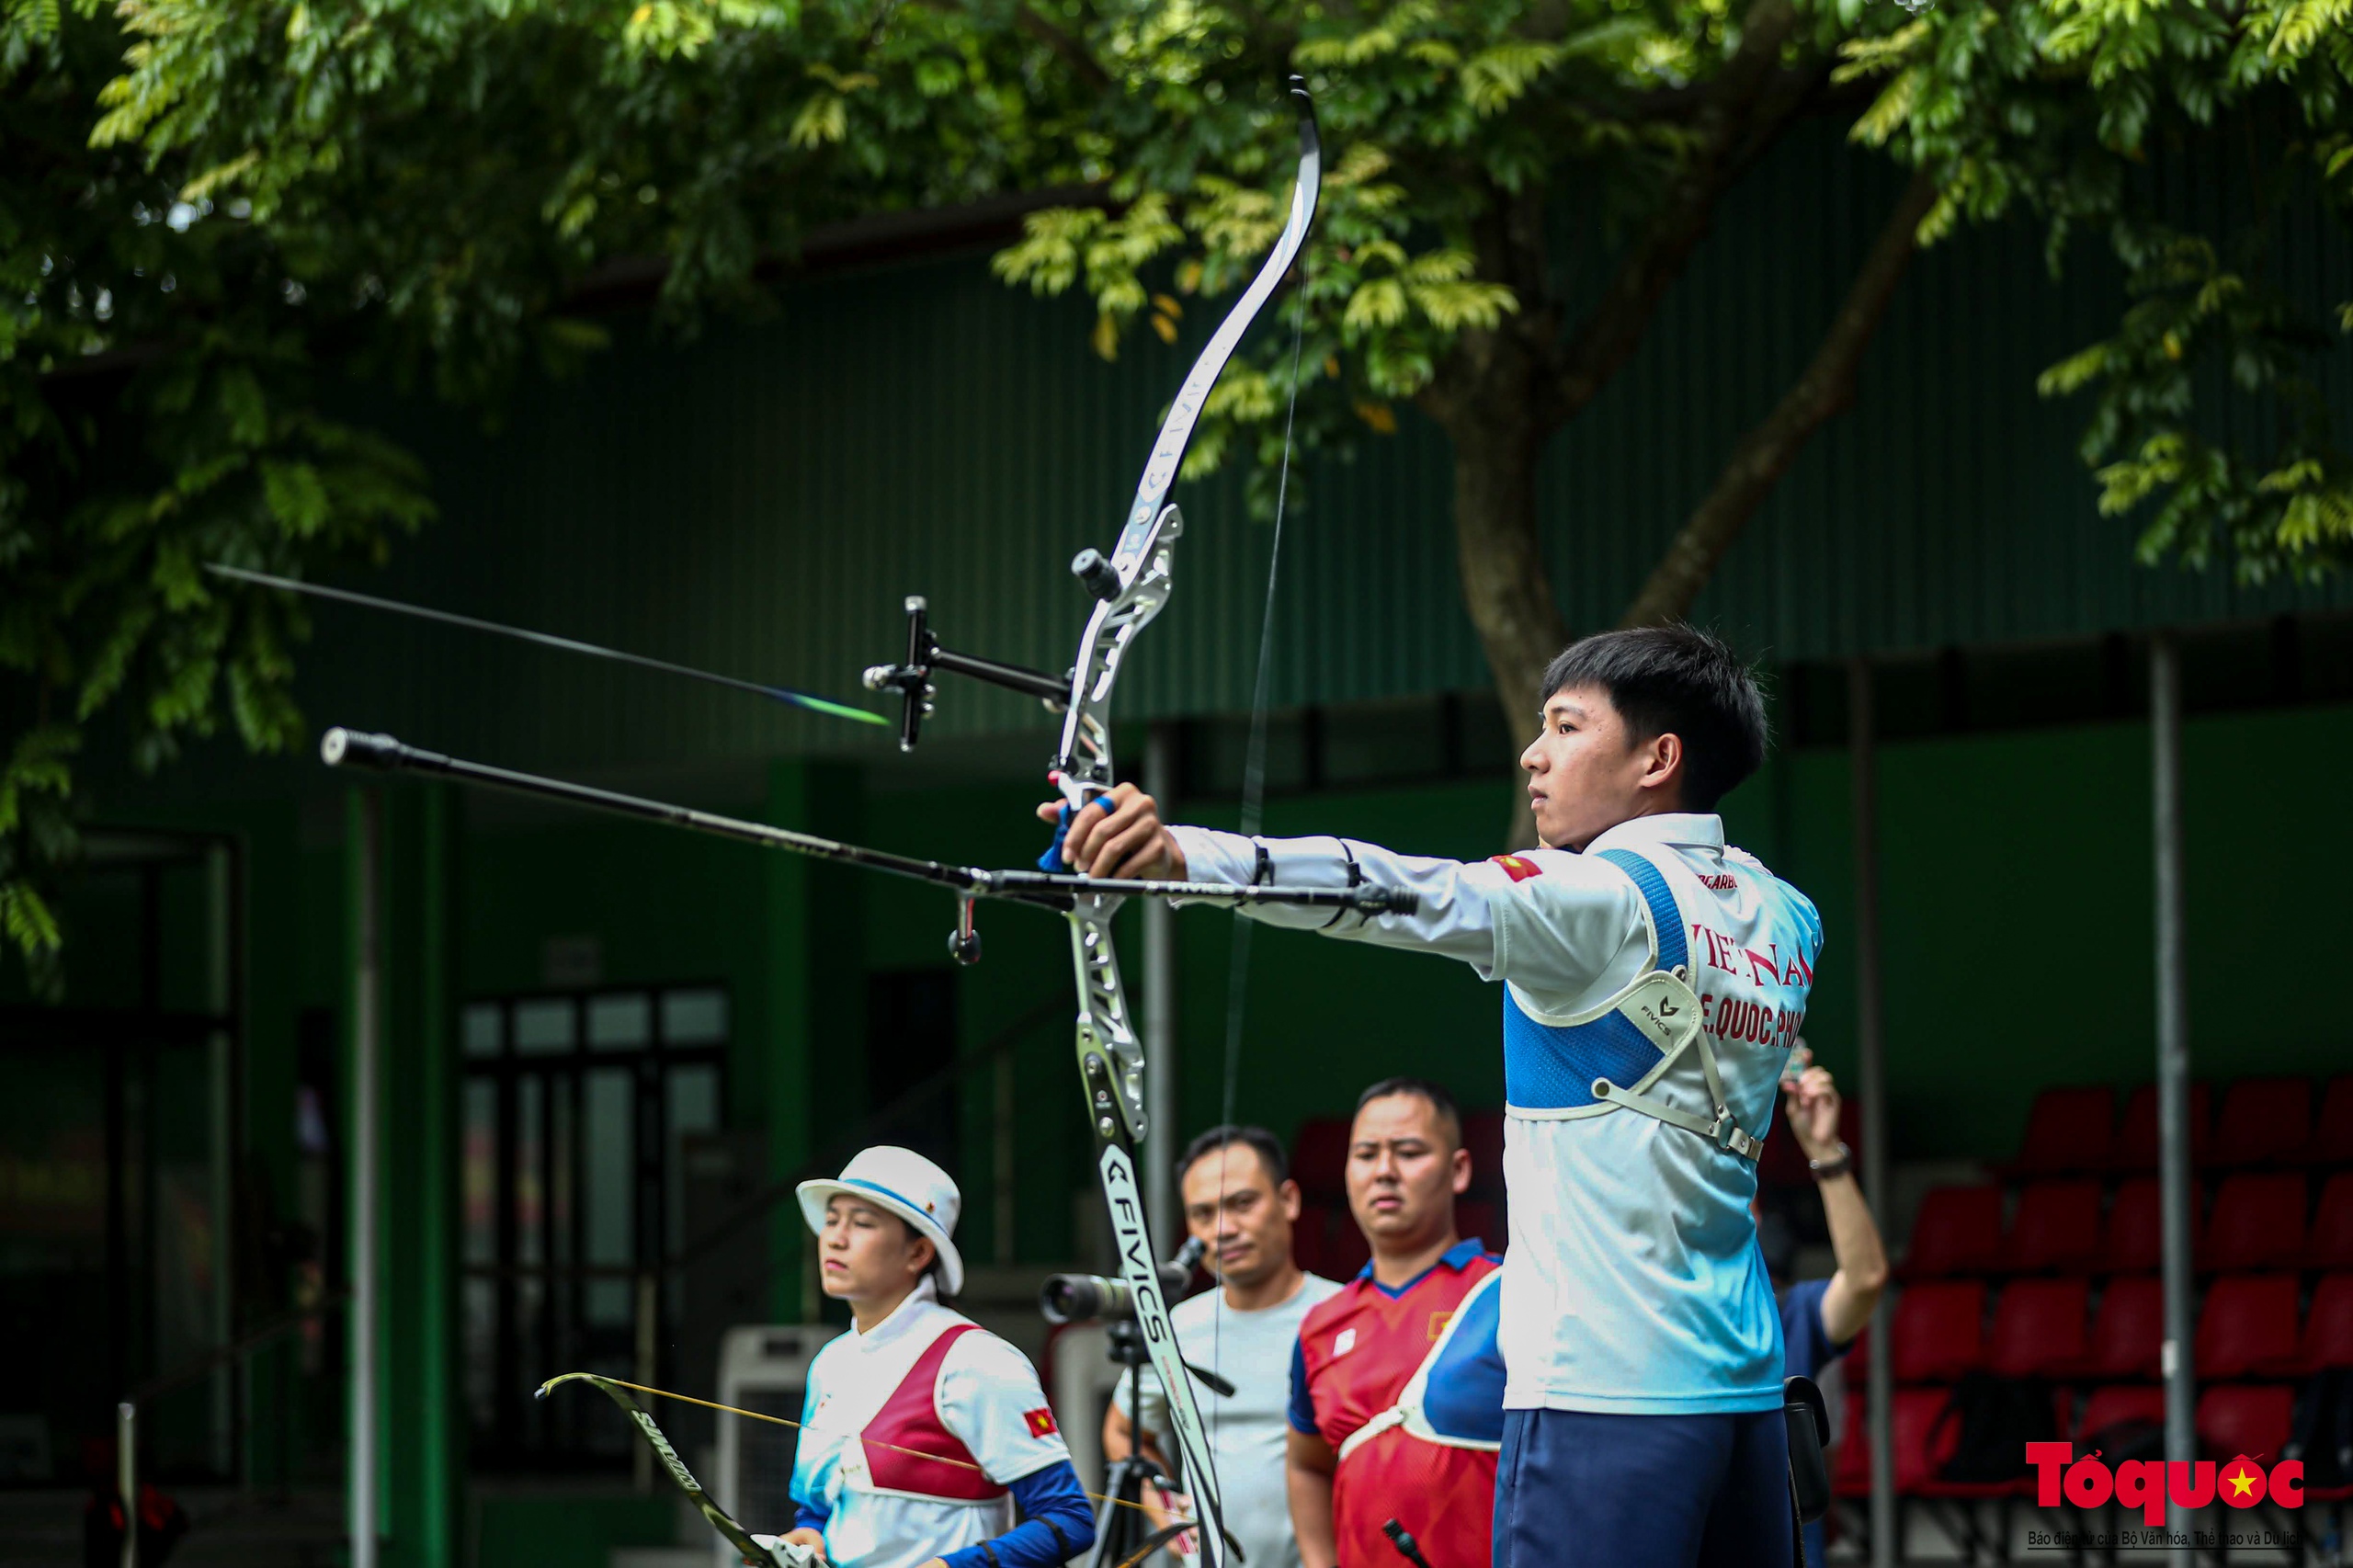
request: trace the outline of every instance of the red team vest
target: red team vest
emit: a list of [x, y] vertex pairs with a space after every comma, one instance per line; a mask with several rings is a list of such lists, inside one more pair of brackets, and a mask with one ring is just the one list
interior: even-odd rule
[[[983, 1502], [1005, 1496], [1006, 1489], [993, 1483], [977, 1465], [969, 1449], [946, 1427], [938, 1412], [937, 1384], [949, 1351], [956, 1341], [979, 1326], [969, 1323], [951, 1325], [935, 1338], [875, 1415], [861, 1428], [860, 1442], [874, 1491], [930, 1499]], [[950, 1462], [934, 1462], [920, 1456], [928, 1454]]]
[[[1334, 1480], [1333, 1511], [1338, 1568], [1410, 1568], [1381, 1527], [1392, 1517], [1415, 1537], [1431, 1568], [1481, 1568], [1490, 1561], [1496, 1453], [1429, 1442], [1395, 1425], [1364, 1441], [1339, 1462]], [[1302, 1356], [1319, 1434], [1337, 1452], [1358, 1430], [1392, 1406], [1432, 1349], [1457, 1306], [1479, 1280], [1498, 1268], [1500, 1259], [1482, 1252], [1459, 1267], [1440, 1261], [1393, 1300], [1365, 1274], [1310, 1311], [1301, 1328]]]

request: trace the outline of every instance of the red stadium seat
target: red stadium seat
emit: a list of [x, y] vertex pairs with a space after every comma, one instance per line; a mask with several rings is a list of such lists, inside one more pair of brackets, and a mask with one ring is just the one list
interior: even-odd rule
[[1939, 1485], [1938, 1473], [1959, 1446], [1959, 1423], [1943, 1420], [1951, 1394], [1944, 1388], [1898, 1389], [1893, 1395], [1893, 1427], [1895, 1489], [1899, 1494], [1916, 1495], [1935, 1491]]
[[2315, 1118], [2312, 1136], [2302, 1154], [2305, 1163], [2326, 1165], [2353, 1165], [2353, 1074], [2343, 1074], [2331, 1079], [2324, 1091], [2320, 1108]]
[[2302, 1076], [2244, 1079], [2228, 1085], [2214, 1131], [2211, 1153], [2213, 1163], [2225, 1168], [2275, 1164], [2298, 1157], [2312, 1137], [2312, 1083]]
[[2327, 1178], [2313, 1221], [2307, 1235], [2305, 1266], [2322, 1269], [2353, 1268], [2353, 1171], [2340, 1172]]
[[1892, 1348], [1895, 1378], [1902, 1382], [1949, 1381], [1984, 1365], [1983, 1333], [1987, 1287], [1980, 1280], [1955, 1280], [1919, 1284], [1905, 1289], [1897, 1301], [1893, 1316]]
[[[2127, 1101], [2110, 1162], [2115, 1168], [2129, 1171], [2154, 1171], [2158, 1163], [2157, 1091], [2154, 1084], [2136, 1087]], [[2194, 1165], [2204, 1165], [2208, 1155], [2211, 1095], [2208, 1084], [2192, 1084], [2189, 1108], [2191, 1158]]]
[[2083, 1365], [2087, 1358], [2088, 1281], [2079, 1278], [2016, 1280], [2004, 1288], [1995, 1305], [1994, 1325], [1987, 1343], [1986, 1360], [1991, 1370], [2006, 1378], [2063, 1377]]
[[2002, 1234], [2002, 1196], [1999, 1188], [1990, 1186], [1933, 1187], [1925, 1194], [1913, 1223], [1904, 1273], [1907, 1278], [1923, 1278], [1984, 1271], [1993, 1268], [2000, 1259]]
[[2090, 1392], [2078, 1414], [2073, 1436], [2078, 1449], [2088, 1450], [2096, 1440], [2112, 1449], [2125, 1445], [2120, 1440], [2154, 1428], [2161, 1434], [2165, 1424], [2165, 1390], [2155, 1386], [2134, 1385], [2100, 1387]]
[[2196, 1259], [2200, 1269], [2224, 1272], [2295, 1267], [2302, 1261], [2306, 1246], [2307, 1187], [2302, 1172], [2233, 1175], [2223, 1181], [2207, 1221], [2202, 1245], [2197, 1249]]
[[1299, 1183], [1303, 1197], [1311, 1201], [1346, 1205], [1345, 1175], [1352, 1121], [1347, 1119], [1314, 1118], [1302, 1122], [1292, 1148], [1291, 1176]]
[[[2163, 1256], [2162, 1202], [2160, 1189], [2155, 1178], [2134, 1178], [2120, 1184], [2107, 1218], [2098, 1271], [2113, 1273], [2138, 1273], [2160, 1268]], [[2193, 1259], [2202, 1256], [2204, 1231], [2193, 1186], [2191, 1224]]]
[[2070, 1174], [2106, 1168], [2111, 1157], [2116, 1111], [2114, 1089], [2106, 1085], [2043, 1089], [2033, 1103], [2018, 1156], [2007, 1168], [2006, 1175], [2021, 1176]]
[[2200, 1448], [2211, 1458], [2223, 1462], [2241, 1455], [2267, 1463], [2276, 1460], [2290, 1437], [2294, 1398], [2293, 1390], [2282, 1385], [2242, 1385], [2208, 1388], [2199, 1400], [2195, 1414], [2195, 1429]]
[[2088, 1272], [2098, 1259], [2101, 1231], [2101, 1190], [2097, 1180], [2082, 1179], [2032, 1182], [2023, 1189], [2004, 1245], [2001, 1266], [2016, 1272]]
[[2165, 1335], [2162, 1280], [2154, 1276], [2135, 1275], [2109, 1279], [2094, 1316], [2086, 1371], [2098, 1378], [2118, 1380], [2157, 1377], [2160, 1369], [2161, 1348]]
[[2340, 1368], [2353, 1368], [2353, 1273], [2337, 1273], [2324, 1277], [2315, 1289], [2307, 1312], [2299, 1358], [2304, 1371]]
[[[1469, 1196], [1488, 1199], [1501, 1199], [1505, 1189], [1503, 1164], [1505, 1139], [1505, 1116], [1500, 1110], [1465, 1112], [1462, 1119], [1463, 1145], [1472, 1156], [1472, 1172]], [[1492, 1245], [1501, 1246], [1503, 1237], [1489, 1237]]]
[[1461, 1237], [1480, 1239], [1490, 1251], [1502, 1252], [1506, 1242], [1498, 1206], [1487, 1200], [1458, 1199], [1455, 1206], [1456, 1229]]
[[1303, 1270], [1328, 1278], [1332, 1277], [1328, 1264], [1329, 1242], [1333, 1214], [1328, 1205], [1313, 1202], [1302, 1203], [1301, 1214], [1292, 1228], [1292, 1255], [1294, 1263]]
[[2299, 1356], [2298, 1281], [2293, 1274], [2226, 1275], [2210, 1286], [2200, 1317], [2195, 1343], [2195, 1366], [2200, 1380], [2225, 1381], [2251, 1376], [2290, 1375], [2296, 1369]]
[[1349, 1212], [1344, 1209], [1334, 1216], [1335, 1221], [1326, 1243], [1325, 1261], [1327, 1266], [1322, 1272], [1328, 1278], [1343, 1282], [1352, 1279], [1370, 1260], [1370, 1244]]

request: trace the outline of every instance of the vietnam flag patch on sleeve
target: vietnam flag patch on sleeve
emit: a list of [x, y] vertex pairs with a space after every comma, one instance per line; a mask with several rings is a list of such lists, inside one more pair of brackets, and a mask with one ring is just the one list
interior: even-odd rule
[[1037, 1439], [1058, 1435], [1058, 1426], [1051, 1408], [1042, 1407], [1024, 1413], [1024, 1418], [1030, 1436]]
[[1542, 875], [1540, 866], [1520, 855], [1506, 854], [1491, 858], [1492, 862], [1499, 866], [1515, 883]]

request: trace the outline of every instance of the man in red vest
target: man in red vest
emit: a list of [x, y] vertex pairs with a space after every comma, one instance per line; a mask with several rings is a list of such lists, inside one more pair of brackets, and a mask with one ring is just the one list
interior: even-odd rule
[[1463, 1315], [1480, 1304], [1491, 1317], [1498, 1303], [1490, 1281], [1501, 1262], [1479, 1238], [1458, 1237], [1453, 1205], [1472, 1176], [1456, 1106], [1443, 1087], [1403, 1076], [1374, 1085], [1360, 1096], [1352, 1129], [1345, 1181], [1352, 1214], [1370, 1243], [1372, 1259], [1353, 1281], [1306, 1316], [1294, 1358], [1287, 1479], [1302, 1568], [1480, 1568], [1489, 1561], [1497, 1443], [1456, 1434], [1446, 1402], [1460, 1399], [1467, 1410], [1501, 1408], [1504, 1370], [1491, 1335], [1461, 1337], [1463, 1346], [1484, 1345], [1483, 1358], [1434, 1377]]

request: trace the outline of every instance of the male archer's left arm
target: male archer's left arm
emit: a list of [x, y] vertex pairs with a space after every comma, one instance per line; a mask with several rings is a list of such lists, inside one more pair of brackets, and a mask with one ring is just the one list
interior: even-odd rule
[[[1418, 895], [1413, 912], [1371, 915], [1287, 904], [1242, 905], [1237, 913], [1268, 924], [1314, 930], [1330, 937], [1439, 954], [1467, 962], [1485, 980], [1509, 980], [1544, 1006], [1566, 1006], [1597, 985], [1622, 983], [1638, 976], [1648, 957], [1647, 914], [1642, 898], [1624, 871], [1597, 858], [1540, 848], [1477, 862], [1402, 854], [1362, 841], [1330, 835], [1271, 838], [1161, 823], [1154, 799], [1124, 783], [1073, 818], [1063, 851], [1071, 863], [1095, 876], [1324, 889], [1372, 885], [1408, 890]], [[1060, 808], [1050, 801], [1038, 814], [1050, 821]]]

